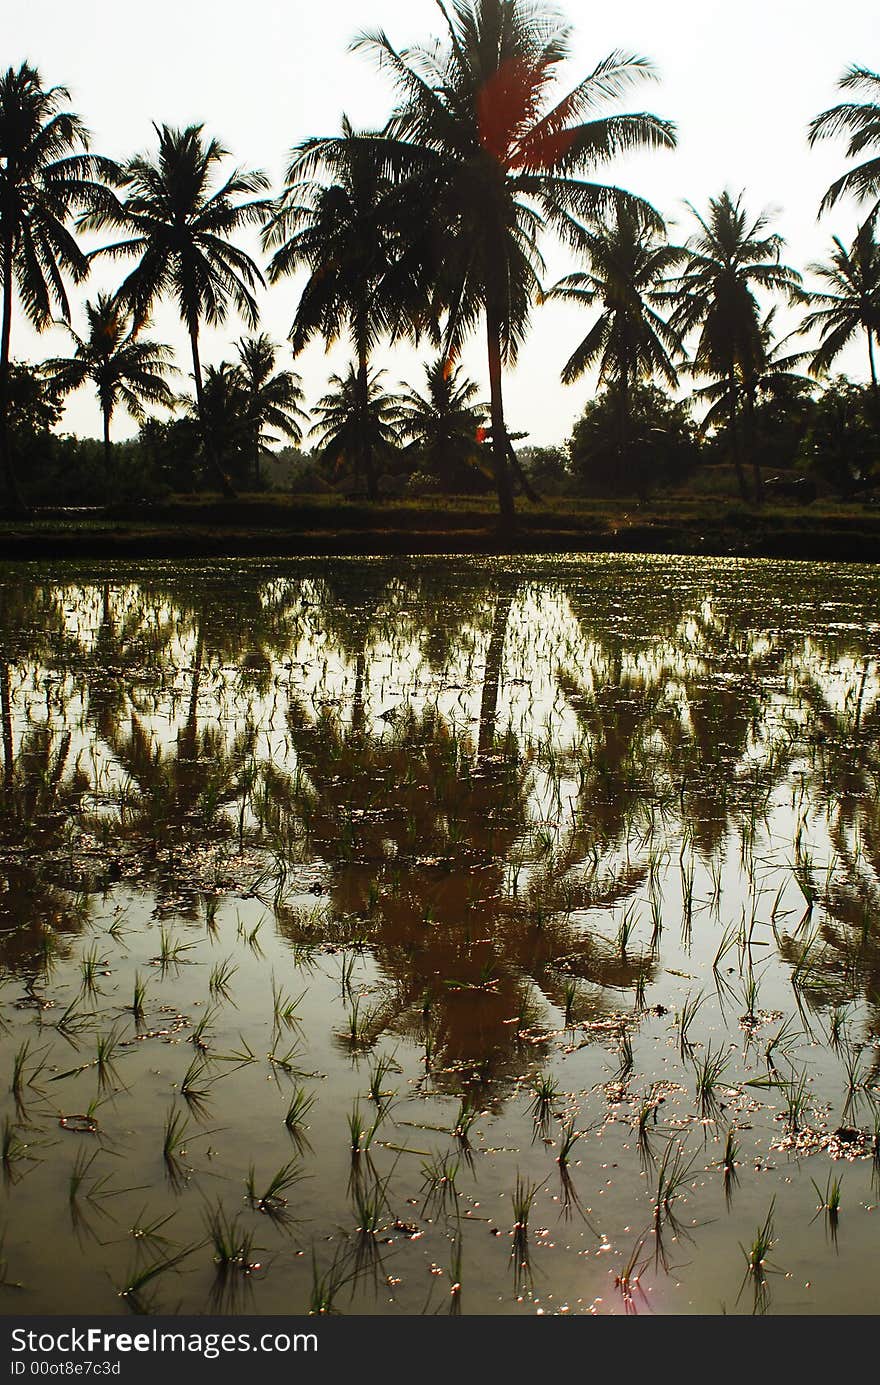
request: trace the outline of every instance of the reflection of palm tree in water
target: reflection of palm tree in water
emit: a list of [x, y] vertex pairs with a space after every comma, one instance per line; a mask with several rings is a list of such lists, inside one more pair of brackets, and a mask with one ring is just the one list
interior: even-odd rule
[[[357, 690], [362, 674], [356, 657], [356, 691], [349, 723], [326, 707], [313, 722], [300, 701], [290, 703], [289, 727], [303, 777], [288, 782], [286, 801], [276, 792], [278, 811], [304, 823], [308, 848], [332, 866], [328, 935], [339, 936], [340, 921], [357, 916], [383, 972], [394, 984], [393, 997], [374, 1014], [374, 1035], [386, 1028], [428, 1038], [451, 1086], [481, 1078], [512, 1079], [539, 1055], [536, 1048], [523, 1053], [518, 1030], [536, 1021], [535, 985], [547, 999], [561, 1000], [566, 981], [577, 977], [599, 988], [630, 985], [648, 968], [640, 958], [622, 959], [572, 926], [558, 904], [544, 915], [531, 892], [512, 896], [507, 885], [508, 862], [529, 828], [530, 777], [511, 733], [499, 738], [496, 729], [505, 631], [516, 589], [504, 583], [497, 595], [487, 647], [477, 743], [455, 733], [436, 709], [417, 715], [409, 708], [399, 709], [392, 728], [371, 734]], [[281, 908], [278, 926], [291, 936], [315, 938], [312, 924]], [[593, 1001], [596, 1014], [604, 1009], [601, 995]]]

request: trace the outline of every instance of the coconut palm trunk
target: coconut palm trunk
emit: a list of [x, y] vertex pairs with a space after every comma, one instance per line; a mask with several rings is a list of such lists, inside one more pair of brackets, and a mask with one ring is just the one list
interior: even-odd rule
[[360, 467], [368, 498], [372, 501], [377, 499], [377, 489], [372, 445], [368, 433], [369, 376], [367, 351], [362, 337], [359, 331], [358, 354], [358, 394], [362, 420], [361, 433], [358, 447]]
[[501, 319], [491, 302], [487, 302], [486, 313], [489, 380], [490, 386], [490, 412], [492, 432], [492, 452], [495, 481], [498, 496], [500, 523], [503, 529], [513, 529], [515, 525], [515, 510], [508, 458], [509, 444], [504, 417], [502, 384]]
[[10, 351], [13, 284], [12, 279], [12, 248], [11, 237], [7, 237], [3, 246], [3, 292], [2, 325], [0, 329], [0, 455], [10, 508], [17, 513], [23, 513], [26, 509], [16, 476], [12, 459], [9, 429], [10, 391]]
[[111, 420], [111, 406], [107, 403], [102, 404], [103, 432], [103, 441], [105, 468], [109, 471], [111, 461], [112, 449], [110, 432]]
[[878, 395], [878, 381], [875, 357], [874, 340], [874, 330], [869, 326], [867, 330], [869, 362], [873, 399], [876, 412], [880, 406], [880, 395]]
[[210, 467], [217, 477], [223, 495], [228, 498], [236, 498], [236, 492], [221, 464], [217, 452], [212, 432], [208, 424], [204, 400], [204, 392], [200, 358], [198, 326], [190, 326], [190, 339], [196, 395], [197, 408], [205, 453]]
[[763, 481], [758, 453], [755, 420], [755, 403], [753, 390], [747, 389], [745, 393], [745, 432], [747, 447], [751, 455], [753, 472], [755, 503], [759, 505], [763, 503], [764, 495]]
[[735, 375], [732, 368], [728, 373], [727, 379], [728, 389], [729, 423], [731, 442], [731, 450], [742, 500], [748, 502], [750, 498], [743, 468], [742, 452], [737, 405], [737, 388]]

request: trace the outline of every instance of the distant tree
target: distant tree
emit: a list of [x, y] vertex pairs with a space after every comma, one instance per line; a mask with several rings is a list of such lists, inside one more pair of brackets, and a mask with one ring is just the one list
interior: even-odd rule
[[365, 446], [369, 448], [370, 456], [376, 460], [386, 457], [399, 446], [399, 437], [396, 423], [399, 407], [399, 399], [385, 391], [380, 384], [384, 371], [370, 371], [367, 379], [367, 394], [364, 398], [359, 363], [351, 363], [345, 376], [333, 375], [330, 380], [330, 389], [312, 410], [317, 421], [310, 432], [319, 442], [323, 461], [337, 476], [350, 466], [357, 486], [362, 480], [361, 464]]
[[848, 170], [830, 186], [821, 203], [821, 212], [830, 209], [845, 195], [851, 195], [860, 203], [870, 202], [869, 219], [873, 219], [880, 208], [880, 73], [852, 64], [837, 82], [840, 90], [866, 93], [870, 99], [865, 102], [843, 102], [823, 112], [810, 123], [808, 135], [811, 147], [816, 141], [848, 134], [847, 158], [857, 159], [868, 151], [874, 151], [867, 159]]
[[73, 356], [51, 358], [44, 363], [43, 371], [62, 397], [90, 383], [95, 387], [102, 415], [105, 461], [109, 467], [111, 452], [111, 422], [117, 407], [122, 406], [137, 423], [145, 418], [144, 403], [172, 407], [174, 399], [167, 377], [176, 372], [170, 347], [138, 335], [127, 310], [110, 294], [100, 293], [94, 303], [86, 301], [85, 308], [89, 333], [82, 339], [69, 324], [62, 324], [76, 345]]
[[608, 385], [589, 402], [582, 417], [575, 425], [569, 445], [573, 487], [584, 494], [636, 494], [643, 499], [654, 486], [678, 482], [695, 466], [699, 458], [697, 431], [686, 404], [672, 399], [654, 385], [641, 383], [630, 388], [630, 434], [625, 467], [621, 465], [619, 438], [620, 401], [615, 394], [616, 386]]
[[646, 60], [614, 52], [560, 100], [551, 97], [559, 70], [568, 55], [570, 32], [547, 5], [529, 0], [456, 0], [451, 12], [438, 0], [447, 28], [447, 42], [396, 50], [383, 32], [362, 35], [355, 46], [368, 49], [391, 76], [400, 100], [386, 129], [389, 165], [421, 193], [415, 203], [422, 228], [428, 223], [439, 299], [447, 314], [445, 350], [453, 355], [481, 318], [485, 320], [490, 396], [492, 454], [502, 525], [514, 523], [510, 441], [505, 424], [502, 384], [503, 365], [514, 361], [525, 336], [540, 277], [539, 234], [547, 226], [569, 242], [573, 220], [592, 221], [618, 203], [638, 201], [618, 188], [586, 180], [619, 154], [637, 148], [670, 148], [676, 143], [673, 125], [647, 113], [598, 116], [595, 112], [651, 73]]
[[303, 436], [300, 421], [305, 421], [308, 416], [302, 407], [304, 398], [301, 377], [291, 370], [276, 371], [277, 348], [268, 335], [264, 333], [257, 336], [241, 338], [237, 344], [237, 359], [235, 365], [239, 375], [250, 438], [250, 445], [254, 485], [260, 487], [260, 457], [274, 444], [285, 438], [295, 443], [301, 442]]
[[[293, 151], [284, 192], [264, 229], [264, 244], [275, 251], [267, 273], [272, 284], [304, 267], [308, 273], [289, 336], [297, 355], [313, 337], [320, 336], [328, 346], [346, 334], [354, 350], [361, 413], [369, 413], [370, 359], [379, 340], [404, 336], [415, 339], [431, 325], [425, 273], [408, 243], [417, 238], [418, 212], [407, 208], [387, 169], [387, 152], [378, 137], [356, 132], [344, 118], [341, 136], [308, 139]], [[358, 439], [352, 436], [347, 445], [353, 466], [372, 499], [379, 493], [370, 432]], [[424, 224], [425, 207], [419, 210]]]
[[[685, 338], [692, 332], [698, 333], [692, 368], [694, 373], [722, 383], [727, 410], [729, 439], [742, 499], [750, 498], [743, 468], [740, 411], [749, 390], [765, 368], [765, 344], [761, 328], [762, 318], [756, 290], [784, 293], [791, 302], [801, 300], [800, 274], [780, 261], [783, 239], [778, 233], [767, 233], [769, 219], [763, 214], [751, 220], [742, 205], [742, 195], [734, 200], [728, 191], [710, 200], [708, 215], [705, 219], [691, 206], [700, 229], [687, 241], [687, 259], [672, 291], [672, 326]], [[752, 458], [756, 501], [762, 497], [762, 481], [758, 453], [753, 450]]]
[[67, 321], [71, 317], [64, 276], [80, 283], [89, 273], [89, 260], [70, 232], [69, 223], [76, 211], [100, 212], [111, 197], [108, 187], [118, 176], [114, 162], [89, 152], [89, 136], [79, 116], [65, 108], [71, 96], [65, 87], [44, 87], [39, 71], [25, 62], [17, 70], [10, 67], [0, 78], [0, 275], [2, 279], [2, 324], [0, 328], [0, 459], [10, 504], [19, 511], [25, 507], [13, 460], [10, 435], [11, 328], [14, 291], [26, 316], [40, 332], [53, 322], [53, 308]]
[[20, 363], [11, 362], [8, 383], [8, 427], [15, 450], [19, 450], [24, 441], [49, 433], [60, 422], [63, 412], [63, 404], [56, 389], [45, 377], [41, 369]]
[[569, 486], [571, 481], [570, 460], [565, 449], [558, 446], [537, 446], [531, 445], [518, 449], [517, 455], [519, 463], [529, 480], [539, 492], [546, 494], [558, 494], [564, 492]]
[[463, 368], [442, 355], [424, 367], [426, 390], [424, 394], [404, 385], [400, 396], [395, 419], [400, 437], [421, 454], [422, 463], [438, 478], [442, 490], [453, 490], [465, 480], [479, 453], [479, 437], [486, 420], [487, 407], [475, 402], [479, 387], [464, 374]]
[[128, 161], [123, 170], [124, 201], [103, 202], [81, 220], [90, 229], [113, 227], [132, 232], [129, 237], [96, 252], [116, 258], [138, 256], [138, 262], [117, 293], [121, 303], [132, 313], [137, 328], [147, 319], [156, 300], [171, 296], [189, 333], [198, 413], [206, 456], [225, 493], [232, 493], [203, 409], [203, 382], [199, 342], [201, 323], [222, 324], [233, 307], [251, 328], [257, 326], [258, 312], [254, 291], [264, 280], [253, 258], [231, 242], [231, 237], [246, 226], [262, 224], [270, 203], [257, 195], [270, 186], [263, 172], [234, 169], [216, 189], [211, 185], [228, 152], [216, 139], [205, 140], [202, 125], [179, 129], [157, 124], [158, 152], [154, 157], [140, 155]]
[[201, 402], [191, 399], [186, 402], [191, 420], [201, 424], [210, 434], [216, 457], [225, 474], [232, 476], [238, 485], [247, 480], [252, 473], [252, 458], [253, 436], [247, 413], [247, 401], [241, 374], [235, 364], [225, 361], [216, 366], [208, 365], [204, 370]]
[[679, 335], [657, 311], [669, 274], [678, 266], [686, 252], [669, 244], [657, 229], [656, 220], [626, 205], [617, 207], [612, 221], [593, 230], [580, 230], [580, 250], [590, 269], [566, 275], [544, 297], [560, 298], [588, 307], [599, 305], [599, 314], [590, 330], [563, 367], [562, 380], [568, 385], [592, 368], [598, 368], [599, 386], [610, 385], [619, 407], [619, 445], [621, 465], [625, 467], [630, 428], [630, 393], [633, 385], [659, 377], [673, 390], [679, 383], [674, 358], [684, 353]]
[[802, 446], [802, 457], [806, 466], [844, 497], [877, 482], [880, 470], [880, 433], [876, 427], [872, 397], [868, 389], [856, 385], [841, 376], [828, 383], [813, 410], [811, 422]]
[[859, 230], [851, 248], [847, 249], [837, 237], [832, 238], [835, 248], [829, 262], [810, 265], [811, 269], [828, 287], [810, 295], [810, 302], [817, 305], [804, 321], [802, 331], [806, 333], [817, 328], [821, 331], [821, 344], [812, 356], [811, 369], [816, 376], [823, 376], [858, 331], [865, 331], [867, 341], [870, 373], [875, 409], [878, 402], [878, 383], [874, 344], [880, 333], [880, 249], [872, 221], [867, 221]]

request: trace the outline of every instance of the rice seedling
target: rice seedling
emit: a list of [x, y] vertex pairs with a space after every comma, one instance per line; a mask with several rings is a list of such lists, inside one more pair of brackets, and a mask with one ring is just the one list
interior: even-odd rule
[[148, 1314], [156, 1311], [155, 1299], [146, 1297], [145, 1291], [159, 1276], [177, 1268], [183, 1261], [200, 1248], [199, 1244], [192, 1244], [170, 1255], [161, 1256], [145, 1266], [135, 1267], [129, 1275], [123, 1288], [118, 1291], [118, 1296], [126, 1301], [130, 1309], [138, 1314]]
[[344, 1261], [338, 1249], [326, 1270], [319, 1271], [313, 1246], [312, 1251], [312, 1284], [308, 1311], [308, 1315], [329, 1315], [335, 1312], [335, 1300], [340, 1290], [349, 1280]]
[[48, 1049], [35, 1056], [34, 1065], [28, 1069], [28, 1062], [31, 1057], [30, 1040], [26, 1040], [16, 1051], [13, 1058], [13, 1065], [10, 1089], [19, 1105], [25, 1088], [38, 1089], [39, 1078], [46, 1069]]
[[546, 1138], [549, 1127], [549, 1123], [553, 1102], [556, 1098], [559, 1089], [557, 1080], [549, 1074], [540, 1074], [534, 1080], [532, 1086], [533, 1097], [529, 1107], [533, 1123], [533, 1140], [540, 1135]]
[[0, 1136], [0, 1160], [2, 1164], [4, 1179], [7, 1183], [14, 1183], [21, 1175], [20, 1164], [30, 1157], [27, 1152], [29, 1147], [22, 1142], [17, 1133], [15, 1125], [6, 1116]]
[[285, 1226], [289, 1225], [293, 1219], [289, 1209], [289, 1200], [285, 1195], [303, 1176], [302, 1166], [297, 1160], [291, 1160], [280, 1167], [271, 1179], [262, 1193], [258, 1195], [255, 1183], [255, 1170], [252, 1164], [246, 1180], [246, 1188], [249, 1202], [252, 1209], [266, 1215], [278, 1225]]
[[616, 1074], [617, 1078], [620, 1082], [626, 1082], [634, 1067], [634, 1057], [631, 1038], [628, 1028], [624, 1025], [619, 1029], [618, 1040], [618, 1066]]
[[159, 1247], [170, 1244], [169, 1238], [162, 1234], [164, 1228], [174, 1220], [175, 1213], [171, 1212], [163, 1216], [157, 1216], [148, 1220], [146, 1216], [146, 1207], [137, 1216], [129, 1232], [133, 1240], [140, 1245]]
[[462, 1310], [461, 1305], [462, 1281], [462, 1238], [459, 1234], [453, 1238], [452, 1245], [451, 1260], [448, 1275], [450, 1283], [450, 1300], [449, 1315], [454, 1316], [459, 1316]]
[[217, 1014], [217, 1007], [207, 1006], [189, 1035], [190, 1041], [199, 1053], [206, 1054], [209, 1048], [208, 1037], [210, 1029]]
[[776, 1270], [767, 1257], [776, 1243], [774, 1220], [775, 1198], [771, 1202], [765, 1221], [758, 1228], [751, 1244], [747, 1247], [741, 1244], [740, 1248], [746, 1260], [746, 1270], [737, 1303], [748, 1282], [752, 1284], [754, 1296], [754, 1314], [766, 1314], [770, 1299], [768, 1275]]
[[369, 1077], [369, 1097], [378, 1108], [391, 1102], [394, 1096], [395, 1092], [385, 1090], [385, 1083], [388, 1076], [393, 1070], [399, 1073], [400, 1069], [393, 1056], [382, 1054], [375, 1061], [370, 1068]]
[[83, 955], [80, 960], [80, 969], [82, 980], [80, 994], [94, 1000], [100, 993], [100, 989], [97, 983], [97, 978], [101, 975], [108, 975], [106, 959], [102, 958], [96, 943]]
[[92, 1025], [94, 1021], [94, 1015], [85, 1013], [78, 1008], [82, 993], [78, 993], [55, 1022], [55, 1029], [65, 1037], [71, 1043], [74, 1048], [78, 1047], [76, 1040], [77, 1035]]
[[675, 1238], [680, 1239], [688, 1235], [675, 1212], [675, 1204], [689, 1178], [696, 1156], [688, 1154], [686, 1148], [679, 1140], [673, 1138], [668, 1141], [658, 1168], [656, 1189], [653, 1210], [653, 1232], [655, 1239], [655, 1262], [668, 1269], [664, 1237], [667, 1225]]
[[714, 1052], [710, 1041], [704, 1055], [693, 1059], [696, 1089], [695, 1095], [699, 1103], [701, 1116], [705, 1119], [714, 1118], [718, 1109], [716, 1090], [730, 1064], [730, 1056], [721, 1051]]
[[167, 929], [163, 925], [160, 929], [160, 949], [158, 954], [150, 960], [152, 964], [158, 966], [164, 976], [172, 967], [176, 968], [180, 966], [185, 959], [183, 954], [194, 949], [196, 945], [195, 943], [186, 943], [173, 939]]
[[[577, 984], [574, 980], [570, 978], [565, 983], [563, 991], [564, 1009], [564, 1028], [567, 1030], [571, 1028], [573, 1024], [574, 1007], [577, 997]], [[522, 1032], [525, 1027], [524, 1025], [518, 1025], [518, 1032]]]
[[740, 1021], [754, 1026], [758, 1006], [759, 988], [758, 981], [750, 966], [743, 984], [743, 1002], [745, 1006], [745, 1011]]
[[213, 1252], [213, 1261], [217, 1275], [221, 1280], [233, 1274], [248, 1276], [261, 1268], [260, 1263], [253, 1258], [256, 1250], [253, 1234], [242, 1226], [240, 1213], [229, 1217], [219, 1199], [217, 1205], [205, 1208], [204, 1223], [208, 1242]]
[[514, 1269], [515, 1290], [518, 1294], [521, 1285], [530, 1283], [531, 1279], [529, 1232], [529, 1220], [534, 1201], [544, 1183], [534, 1183], [521, 1175], [518, 1169], [512, 1200], [514, 1223], [512, 1231], [512, 1243], [511, 1258]]
[[309, 1113], [316, 1100], [316, 1096], [307, 1092], [301, 1085], [295, 1091], [289, 1103], [287, 1112], [284, 1120], [284, 1124], [300, 1152], [310, 1148], [309, 1142], [305, 1133], [307, 1129], [306, 1120]]
[[580, 1132], [576, 1130], [574, 1120], [570, 1119], [562, 1125], [557, 1164], [559, 1169], [561, 1200], [561, 1215], [567, 1220], [571, 1218], [573, 1210], [577, 1211], [589, 1227], [593, 1230], [573, 1183], [570, 1166], [572, 1151], [580, 1137]]
[[172, 1105], [165, 1119], [162, 1150], [165, 1167], [172, 1184], [176, 1186], [189, 1171], [184, 1164], [187, 1153], [186, 1148], [186, 1140], [189, 1129], [189, 1122], [182, 1112]]
[[824, 1190], [811, 1178], [811, 1182], [816, 1192], [819, 1202], [816, 1215], [813, 1219], [824, 1213], [826, 1229], [832, 1242], [836, 1245], [837, 1241], [841, 1198], [842, 1179], [829, 1172]]
[[470, 1133], [479, 1113], [477, 1108], [468, 1094], [461, 1100], [451, 1133], [456, 1140], [460, 1149], [467, 1158], [472, 1152]]
[[727, 1132], [724, 1154], [721, 1163], [723, 1182], [726, 1199], [729, 1203], [733, 1188], [738, 1179], [737, 1168], [738, 1164], [739, 1146], [734, 1134], [734, 1130], [731, 1126]]
[[349, 1050], [353, 1052], [364, 1050], [372, 1046], [375, 1038], [372, 1032], [372, 1026], [376, 1017], [375, 1012], [371, 1009], [362, 1010], [360, 998], [356, 997], [347, 1012], [345, 1028], [338, 1032], [340, 1039]]
[[304, 997], [305, 992], [295, 999], [291, 998], [276, 981], [273, 973], [271, 983], [273, 1003], [273, 1019], [276, 1030], [297, 1028], [301, 1027], [297, 1011]]
[[635, 1242], [627, 1261], [620, 1273], [615, 1276], [615, 1287], [621, 1294], [626, 1315], [634, 1315], [638, 1313], [638, 1300], [648, 1304], [647, 1295], [641, 1285], [641, 1277], [648, 1265], [649, 1258], [642, 1255], [648, 1232], [644, 1232]]
[[458, 1198], [456, 1178], [460, 1168], [460, 1161], [447, 1151], [445, 1154], [431, 1156], [421, 1164], [422, 1182], [420, 1191], [424, 1194], [422, 1216], [430, 1209], [434, 1216], [456, 1206]]
[[207, 1108], [214, 1079], [206, 1078], [208, 1064], [202, 1053], [195, 1053], [180, 1082], [179, 1091], [192, 1113], [199, 1118], [207, 1114]]
[[777, 1083], [783, 1094], [786, 1105], [786, 1126], [789, 1134], [796, 1134], [802, 1129], [804, 1120], [809, 1104], [809, 1080], [806, 1068], [798, 1072], [793, 1067], [791, 1077], [785, 1079], [777, 1077]]
[[847, 1025], [850, 1009], [850, 1005], [838, 1005], [833, 1010], [829, 1021], [828, 1040], [833, 1051], [838, 1052], [847, 1039]]
[[141, 980], [139, 973], [135, 972], [132, 1000], [128, 1008], [136, 1020], [140, 1021], [144, 1018], [145, 1012], [145, 1007], [144, 1003], [146, 998], [147, 984]]
[[676, 1017], [679, 1053], [684, 1063], [693, 1051], [693, 1045], [690, 1038], [690, 1031], [695, 1018], [705, 999], [705, 995], [701, 994], [695, 997], [688, 995]]
[[227, 1001], [232, 1001], [231, 982], [239, 968], [233, 961], [231, 956], [217, 963], [212, 969], [209, 978], [209, 990], [211, 995], [215, 1000], [221, 998]]
[[96, 1056], [94, 1065], [97, 1070], [99, 1089], [103, 1090], [112, 1084], [119, 1082], [119, 1075], [114, 1061], [120, 1041], [118, 1032], [114, 1029], [106, 1034], [98, 1035], [96, 1041]]
[[617, 948], [621, 960], [626, 960], [629, 943], [635, 930], [639, 923], [639, 919], [635, 912], [635, 903], [631, 902], [623, 910], [617, 933]]
[[641, 1167], [645, 1170], [655, 1165], [656, 1158], [652, 1144], [651, 1130], [657, 1126], [657, 1102], [650, 1094], [646, 1094], [639, 1109], [636, 1126], [637, 1132], [637, 1144]]
[[791, 1050], [794, 1043], [801, 1036], [793, 1016], [789, 1016], [783, 1023], [778, 1031], [768, 1041], [765, 1051], [765, 1059], [769, 1071], [776, 1071], [776, 1066], [774, 1056], [777, 1052], [791, 1064]]
[[840, 1055], [844, 1067], [846, 1082], [845, 1096], [842, 1111], [843, 1120], [846, 1121], [868, 1095], [867, 1089], [868, 1077], [863, 1064], [862, 1051], [846, 1042], [841, 1048]]

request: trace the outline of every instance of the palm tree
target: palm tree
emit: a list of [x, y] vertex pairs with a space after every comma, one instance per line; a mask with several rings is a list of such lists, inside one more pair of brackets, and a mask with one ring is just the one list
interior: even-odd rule
[[860, 228], [849, 251], [836, 236], [832, 239], [835, 247], [828, 264], [813, 264], [810, 269], [828, 285], [826, 291], [814, 292], [809, 300], [820, 305], [805, 320], [801, 331], [806, 332], [818, 327], [821, 331], [821, 342], [812, 359], [811, 370], [815, 375], [823, 375], [859, 330], [864, 330], [867, 337], [870, 372], [875, 408], [878, 402], [878, 382], [873, 339], [880, 333], [880, 246], [876, 240], [873, 223], [869, 218]]
[[566, 362], [561, 377], [567, 385], [598, 364], [600, 385], [607, 385], [616, 393], [619, 413], [619, 454], [623, 463], [629, 436], [631, 386], [640, 381], [649, 381], [659, 374], [672, 389], [678, 388], [678, 376], [672, 357], [683, 352], [680, 336], [654, 309], [667, 276], [681, 261], [685, 252], [661, 239], [652, 221], [621, 205], [612, 223], [582, 232], [582, 249], [591, 269], [567, 275], [545, 294], [544, 299], [561, 298], [591, 307], [598, 302], [603, 307], [594, 325]]
[[840, 90], [866, 92], [871, 99], [865, 102], [843, 102], [823, 112], [810, 123], [808, 135], [811, 147], [819, 140], [849, 134], [847, 156], [853, 160], [873, 148], [879, 152], [848, 170], [830, 186], [821, 203], [820, 212], [832, 208], [845, 194], [853, 195], [859, 203], [874, 199], [868, 218], [873, 220], [880, 209], [880, 73], [852, 64], [838, 81]]
[[297, 444], [303, 439], [299, 420], [305, 420], [307, 415], [301, 406], [304, 398], [300, 376], [289, 370], [275, 371], [277, 348], [267, 333], [249, 338], [243, 338], [238, 341], [236, 366], [240, 379], [251, 438], [254, 484], [260, 485], [260, 456], [280, 435]]
[[10, 67], [0, 78], [0, 272], [2, 276], [2, 326], [0, 330], [0, 453], [9, 500], [16, 509], [24, 508], [11, 454], [9, 431], [10, 340], [14, 289], [26, 315], [38, 330], [44, 330], [53, 321], [53, 306], [67, 322], [71, 314], [63, 276], [80, 283], [89, 273], [89, 261], [67, 227], [75, 210], [99, 211], [111, 196], [107, 184], [117, 177], [117, 168], [110, 160], [88, 152], [89, 135], [79, 116], [65, 108], [71, 94], [63, 87], [44, 88], [39, 71], [25, 62], [16, 70]]
[[[355, 352], [362, 409], [367, 410], [370, 357], [380, 338], [408, 336], [414, 339], [430, 327], [423, 271], [414, 250], [416, 221], [412, 211], [404, 215], [406, 203], [387, 172], [385, 151], [376, 136], [356, 132], [344, 117], [341, 136], [308, 139], [293, 151], [283, 194], [264, 230], [264, 245], [276, 248], [267, 273], [272, 284], [304, 267], [309, 272], [289, 335], [296, 355], [317, 334], [329, 346], [346, 334]], [[358, 441], [360, 456], [357, 470], [363, 474], [369, 498], [376, 498], [376, 473], [368, 434]]]
[[385, 130], [389, 163], [421, 192], [418, 202], [422, 224], [431, 212], [440, 301], [447, 312], [446, 354], [454, 354], [482, 316], [485, 320], [490, 390], [493, 461], [502, 524], [514, 523], [510, 442], [503, 417], [502, 368], [515, 360], [526, 331], [540, 275], [539, 234], [548, 226], [568, 241], [576, 239], [575, 220], [591, 221], [619, 202], [643, 205], [620, 189], [578, 177], [637, 147], [673, 147], [674, 126], [647, 113], [594, 116], [596, 108], [651, 73], [646, 60], [613, 52], [563, 98], [551, 104], [547, 96], [569, 49], [569, 30], [544, 6], [523, 0], [457, 0], [452, 13], [438, 0], [449, 36], [445, 49], [432, 45], [397, 51], [383, 32], [362, 35], [354, 46], [368, 49], [391, 74], [400, 100]]
[[113, 226], [132, 232], [130, 237], [95, 252], [116, 257], [139, 256], [138, 263], [117, 292], [120, 301], [133, 313], [136, 328], [146, 320], [156, 300], [171, 295], [189, 334], [198, 411], [207, 458], [226, 494], [234, 493], [222, 468], [203, 408], [203, 385], [199, 341], [201, 323], [221, 324], [234, 307], [252, 328], [259, 318], [254, 290], [265, 281], [251, 256], [230, 242], [233, 234], [246, 226], [262, 223], [269, 205], [268, 199], [255, 197], [269, 186], [264, 173], [235, 168], [217, 190], [212, 190], [214, 175], [229, 152], [215, 139], [205, 140], [202, 125], [181, 129], [155, 125], [159, 144], [157, 156], [138, 155], [124, 166], [122, 182], [126, 200], [101, 205], [81, 222], [91, 229]]
[[383, 371], [370, 371], [367, 378], [367, 390], [364, 396], [359, 363], [351, 363], [346, 376], [333, 375], [330, 380], [330, 391], [316, 404], [314, 412], [318, 421], [310, 432], [320, 440], [324, 460], [338, 468], [348, 461], [353, 465], [356, 485], [360, 482], [363, 458], [368, 454], [373, 459], [392, 450], [398, 444], [397, 419], [399, 401], [380, 386]]
[[144, 402], [172, 407], [174, 396], [165, 377], [177, 369], [169, 362], [172, 354], [170, 347], [136, 335], [130, 315], [110, 294], [100, 293], [94, 303], [87, 301], [85, 306], [89, 329], [87, 337], [81, 338], [69, 324], [63, 324], [76, 345], [73, 356], [48, 359], [43, 366], [43, 371], [60, 395], [71, 393], [88, 382], [95, 386], [102, 414], [105, 460], [109, 464], [111, 453], [110, 427], [115, 408], [121, 404], [135, 421], [141, 422], [145, 419]]
[[[778, 233], [767, 233], [768, 220], [764, 213], [750, 221], [739, 196], [734, 200], [728, 191], [710, 200], [707, 219], [690, 206], [700, 228], [686, 243], [687, 261], [671, 295], [675, 306], [670, 323], [684, 339], [692, 330], [699, 332], [692, 368], [694, 373], [724, 381], [733, 458], [742, 499], [749, 498], [743, 467], [739, 423], [740, 404], [747, 382], [761, 375], [765, 351], [756, 288], [785, 293], [791, 302], [799, 301], [801, 276], [780, 261], [783, 239]], [[757, 454], [753, 451], [755, 498], [760, 501], [763, 488]]]
[[420, 450], [445, 487], [450, 487], [477, 454], [479, 433], [486, 419], [486, 407], [474, 402], [479, 387], [463, 373], [463, 369], [442, 355], [424, 367], [426, 391], [423, 395], [412, 387], [402, 386], [396, 421], [400, 435], [412, 448]]

